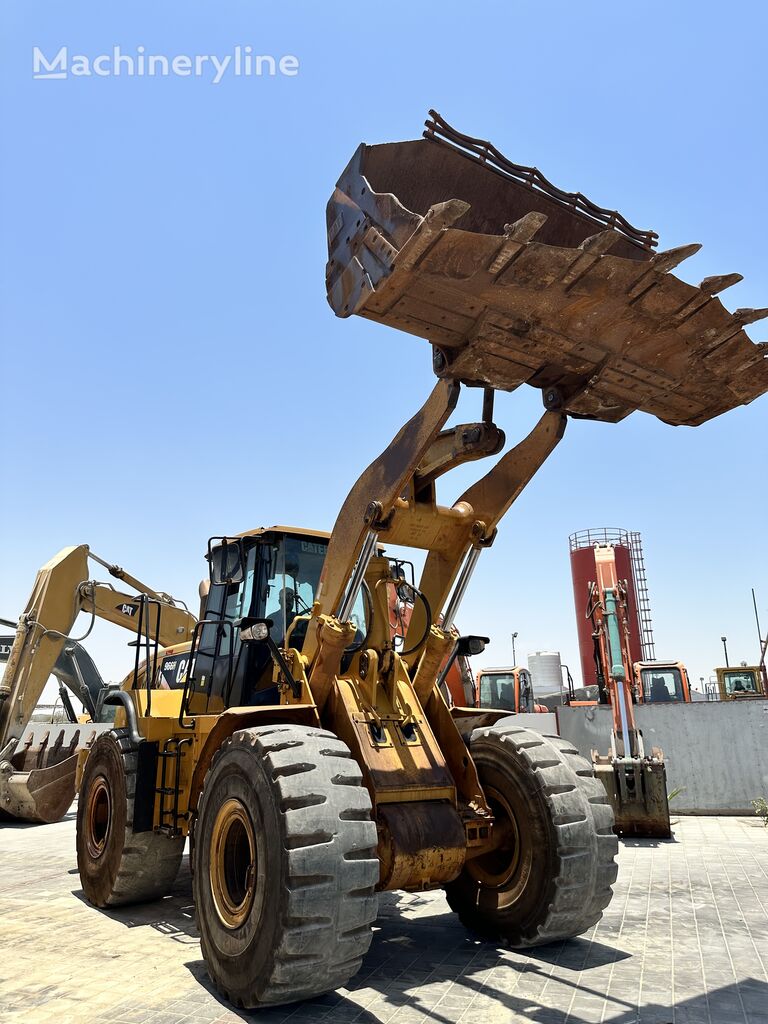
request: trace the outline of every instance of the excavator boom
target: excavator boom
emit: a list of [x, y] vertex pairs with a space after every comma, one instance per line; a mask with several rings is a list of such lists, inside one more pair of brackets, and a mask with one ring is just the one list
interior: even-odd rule
[[621, 835], [656, 838], [670, 838], [671, 832], [663, 751], [655, 747], [646, 753], [642, 736], [635, 719], [635, 679], [629, 646], [629, 608], [627, 600], [626, 582], [618, 578], [614, 546], [606, 544], [595, 546], [596, 580], [590, 584], [587, 613], [592, 623], [596, 665], [601, 693], [611, 704], [613, 719], [610, 752], [606, 755], [593, 750], [592, 759], [596, 775], [602, 783], [614, 812], [617, 832]]
[[[68, 635], [81, 611], [135, 631], [145, 602], [148, 639], [164, 646], [190, 640], [197, 619], [167, 595], [151, 590], [120, 569], [93, 555], [86, 544], [64, 549], [40, 569], [24, 613], [20, 618], [0, 686], [0, 812], [23, 819], [42, 822], [58, 820], [71, 804], [75, 793], [75, 775], [80, 750], [96, 738], [95, 713], [100, 706], [99, 691], [103, 684], [87, 652]], [[61, 726], [52, 738], [50, 730], [31, 727], [32, 714], [52, 673], [75, 694], [87, 709], [92, 722], [83, 726]], [[109, 569], [110, 574], [139, 590], [140, 596], [118, 591], [111, 585], [90, 579], [88, 563], [90, 558]]]

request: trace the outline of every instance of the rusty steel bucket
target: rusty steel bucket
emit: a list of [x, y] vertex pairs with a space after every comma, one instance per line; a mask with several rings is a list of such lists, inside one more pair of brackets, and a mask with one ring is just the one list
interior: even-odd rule
[[55, 725], [36, 723], [29, 726], [20, 740], [10, 742], [0, 754], [0, 815], [38, 823], [49, 823], [60, 820], [72, 804], [75, 798], [78, 762], [81, 754], [89, 749], [98, 734], [111, 728], [111, 723], [90, 723]]
[[768, 309], [727, 311], [716, 295], [742, 278], [738, 273], [711, 277], [692, 287], [669, 272], [701, 247], [696, 243], [656, 254], [657, 234], [635, 228], [618, 212], [601, 208], [579, 193], [562, 192], [534, 168], [514, 164], [489, 143], [458, 133], [432, 110], [422, 139], [358, 148], [342, 174], [327, 206], [328, 261], [326, 277], [328, 300], [337, 316], [360, 315], [426, 339], [433, 345], [434, 369], [439, 376], [510, 391], [524, 382], [543, 390], [546, 402], [573, 415], [614, 422], [639, 409], [672, 424], [697, 425], [768, 391], [768, 345], [752, 343], [742, 328], [768, 314]]
[[668, 839], [672, 836], [666, 782], [666, 774], [663, 759], [637, 759], [631, 764], [616, 763], [612, 764], [593, 763], [595, 774], [604, 787], [615, 818], [614, 831], [620, 836], [627, 837]]

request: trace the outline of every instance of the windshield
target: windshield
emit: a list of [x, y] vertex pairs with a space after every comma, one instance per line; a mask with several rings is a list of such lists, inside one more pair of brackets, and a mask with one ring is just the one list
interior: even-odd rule
[[740, 669], [742, 670], [725, 671], [723, 674], [723, 680], [726, 694], [730, 695], [755, 694], [759, 692], [755, 676], [755, 672], [752, 670]]
[[480, 677], [480, 706], [490, 708], [515, 711], [515, 690], [514, 673], [483, 673]]
[[273, 619], [272, 635], [277, 643], [281, 642], [295, 617], [310, 614], [327, 550], [327, 542], [303, 539], [299, 537], [287, 536], [271, 545], [271, 558], [267, 581], [263, 617]]
[[643, 700], [648, 703], [656, 703], [676, 701], [685, 701], [681, 671], [676, 668], [647, 668], [641, 670], [641, 674], [643, 689]]

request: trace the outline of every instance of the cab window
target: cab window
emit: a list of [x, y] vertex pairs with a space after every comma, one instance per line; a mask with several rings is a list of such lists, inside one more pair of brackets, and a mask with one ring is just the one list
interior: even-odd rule
[[515, 711], [515, 685], [513, 673], [490, 673], [480, 675], [480, 706]]
[[676, 668], [646, 668], [641, 670], [644, 701], [648, 703], [656, 703], [680, 701], [684, 701], [684, 692], [681, 671]]
[[733, 671], [727, 671], [723, 673], [725, 692], [730, 695], [757, 694], [758, 690], [754, 672], [743, 670], [735, 670]]

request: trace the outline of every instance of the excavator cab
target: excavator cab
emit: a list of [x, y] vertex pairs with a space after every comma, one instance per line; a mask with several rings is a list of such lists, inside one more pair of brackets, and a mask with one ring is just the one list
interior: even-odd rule
[[636, 687], [639, 699], [643, 703], [687, 703], [691, 700], [688, 676], [685, 667], [679, 663], [652, 662], [648, 663], [639, 662], [635, 666]]
[[536, 710], [530, 673], [526, 668], [512, 667], [514, 668], [497, 670], [493, 669], [482, 671], [478, 674], [478, 706], [483, 708], [507, 710], [516, 713], [532, 713]]

